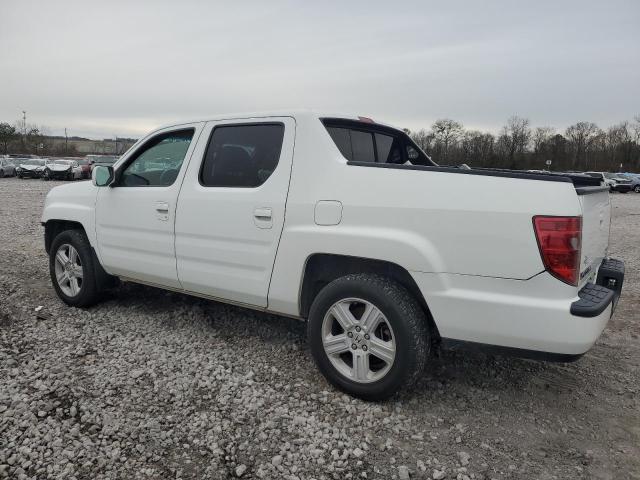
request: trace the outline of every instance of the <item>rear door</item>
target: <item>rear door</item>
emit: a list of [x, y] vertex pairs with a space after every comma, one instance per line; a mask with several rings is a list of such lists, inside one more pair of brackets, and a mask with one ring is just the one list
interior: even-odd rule
[[268, 289], [278, 244], [284, 223], [285, 209], [292, 163], [295, 133], [295, 120], [289, 117], [270, 117], [266, 118], [211, 122], [205, 126], [202, 138], [190, 164], [179, 196], [175, 227], [177, 264], [179, 280], [185, 289], [192, 292], [254, 306], [267, 307]]
[[167, 287], [181, 288], [177, 277], [174, 243], [174, 226], [176, 201], [184, 173], [203, 124], [188, 124], [159, 131], [147, 139], [118, 166], [117, 180], [111, 187], [99, 188], [96, 206], [96, 228], [98, 248], [102, 264], [109, 273]]

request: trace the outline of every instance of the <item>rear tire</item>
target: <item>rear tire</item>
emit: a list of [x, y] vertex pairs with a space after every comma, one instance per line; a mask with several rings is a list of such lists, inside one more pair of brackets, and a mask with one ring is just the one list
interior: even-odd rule
[[[422, 375], [431, 344], [430, 334], [426, 317], [418, 301], [402, 286], [390, 278], [373, 274], [353, 274], [339, 278], [323, 288], [312, 303], [308, 323], [308, 339], [312, 354], [319, 369], [328, 381], [340, 390], [361, 399], [375, 401], [386, 399], [402, 388], [410, 387]], [[350, 328], [342, 327], [352, 321]], [[377, 323], [370, 319], [375, 317]]]
[[87, 307], [96, 303], [100, 298], [100, 292], [97, 285], [93, 253], [89, 241], [82, 230], [67, 230], [58, 234], [52, 242], [49, 253], [50, 262], [50, 274], [53, 286], [59, 298], [68, 305], [76, 307]]

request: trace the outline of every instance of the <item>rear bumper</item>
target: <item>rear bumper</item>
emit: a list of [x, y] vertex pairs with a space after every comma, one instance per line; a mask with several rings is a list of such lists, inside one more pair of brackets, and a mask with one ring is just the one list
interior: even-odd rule
[[[612, 315], [621, 291], [625, 265], [621, 261], [607, 260], [601, 265], [596, 283], [598, 295], [593, 295], [593, 287], [582, 289], [577, 296], [575, 287], [563, 284], [546, 272], [537, 275], [528, 280], [515, 280], [456, 275], [443, 275], [412, 272], [413, 277], [424, 295], [444, 345], [467, 345], [523, 357], [562, 361], [576, 360], [591, 348], [604, 329]], [[615, 278], [615, 287], [610, 280]]]
[[570, 311], [572, 315], [583, 317], [594, 317], [599, 315], [610, 306], [612, 315], [621, 293], [625, 272], [624, 262], [616, 259], [606, 259], [602, 263], [598, 271], [598, 276], [595, 284], [591, 283], [586, 284], [579, 292], [579, 300], [572, 303]]

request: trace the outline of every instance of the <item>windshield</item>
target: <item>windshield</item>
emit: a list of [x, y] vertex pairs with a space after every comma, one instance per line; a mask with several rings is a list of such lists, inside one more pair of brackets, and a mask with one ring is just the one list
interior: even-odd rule
[[43, 160], [28, 159], [21, 162], [22, 165], [31, 165], [40, 166], [44, 165], [44, 160]]
[[56, 160], [52, 163], [55, 165], [71, 165], [73, 162], [69, 160]]

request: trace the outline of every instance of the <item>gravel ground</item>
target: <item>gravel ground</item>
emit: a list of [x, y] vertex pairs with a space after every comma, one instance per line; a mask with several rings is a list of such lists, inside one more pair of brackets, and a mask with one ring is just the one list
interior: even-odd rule
[[129, 283], [90, 310], [68, 308], [59, 301], [50, 285], [39, 220], [46, 191], [60, 182], [0, 178], [0, 478], [135, 479], [269, 478], [292, 479], [400, 478], [493, 479], [640, 478], [640, 353], [638, 303], [640, 295], [640, 194], [613, 195], [612, 253], [627, 261], [626, 286], [616, 315], [594, 348], [574, 364], [551, 364], [465, 353], [441, 353], [417, 387], [385, 403], [371, 405], [334, 391], [315, 369], [306, 344], [303, 323]]

